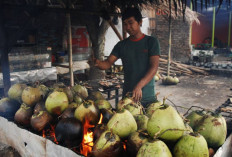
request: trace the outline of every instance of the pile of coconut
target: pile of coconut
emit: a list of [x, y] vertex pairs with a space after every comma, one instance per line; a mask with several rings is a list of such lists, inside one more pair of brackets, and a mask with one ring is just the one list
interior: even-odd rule
[[[72, 147], [80, 146], [83, 136], [83, 124], [87, 119], [91, 125], [95, 125], [94, 134], [94, 144], [91, 155], [95, 157], [116, 157], [124, 155], [128, 156], [147, 157], [157, 156], [160, 157], [205, 157], [209, 156], [209, 148], [216, 150], [224, 143], [227, 133], [227, 128], [225, 120], [220, 114], [209, 111], [197, 110], [191, 112], [185, 117], [180, 115], [178, 111], [164, 100], [149, 104], [147, 108], [143, 108], [140, 103], [135, 103], [129, 94], [118, 102], [114, 110], [111, 105], [100, 92], [95, 92], [89, 93], [85, 87], [80, 85], [76, 85], [70, 88], [63, 85], [57, 84], [52, 87], [47, 87], [44, 85], [39, 85], [33, 87], [22, 84], [15, 84], [10, 89], [8, 93], [8, 98], [4, 98], [0, 100], [0, 115], [10, 120], [14, 120], [18, 124], [25, 126], [30, 127], [39, 132], [43, 130], [45, 126], [55, 119], [59, 119], [55, 129], [56, 138], [61, 145], [68, 145]], [[102, 124], [98, 124], [101, 113], [103, 116]]]

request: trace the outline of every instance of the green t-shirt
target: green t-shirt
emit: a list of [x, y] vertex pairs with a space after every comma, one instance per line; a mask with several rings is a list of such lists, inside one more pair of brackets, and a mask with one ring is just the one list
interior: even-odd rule
[[[160, 55], [160, 47], [157, 38], [145, 35], [141, 39], [134, 41], [128, 38], [124, 40], [117, 43], [113, 49], [111, 53], [113, 55], [117, 57], [122, 59], [122, 62], [124, 70], [124, 76], [123, 95], [124, 95], [128, 92], [132, 92], [134, 88], [137, 84], [145, 75], [149, 69], [150, 65], [149, 64], [149, 60], [150, 56], [159, 55]], [[147, 85], [142, 88], [142, 101], [153, 101], [156, 99], [155, 96], [155, 84], [154, 77]]]

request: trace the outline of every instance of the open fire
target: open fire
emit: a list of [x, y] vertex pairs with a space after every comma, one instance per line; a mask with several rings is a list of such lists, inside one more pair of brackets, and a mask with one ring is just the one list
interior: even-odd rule
[[[83, 125], [83, 139], [80, 146], [75, 147], [71, 148], [74, 152], [81, 154], [85, 156], [87, 156], [91, 153], [93, 145], [94, 145], [93, 139], [94, 135], [93, 134], [93, 130], [95, 126], [90, 124], [88, 119], [86, 119], [84, 124]], [[55, 131], [55, 127], [57, 126], [49, 124], [49, 128], [43, 130], [42, 133], [42, 137], [49, 139], [54, 142], [54, 143], [59, 144], [58, 140], [56, 138]], [[100, 118], [100, 120], [99, 120], [98, 124], [102, 124], [103, 115], [101, 113]], [[80, 149], [77, 149], [78, 148]]]
[[[84, 127], [84, 135], [82, 143], [80, 152], [81, 152], [82, 155], [87, 156], [88, 156], [88, 154], [92, 151], [93, 143], [94, 145], [93, 140], [93, 132], [91, 128], [92, 128], [96, 127], [94, 125], [90, 125], [88, 120], [85, 120]], [[103, 116], [101, 113], [100, 118], [100, 119], [98, 123], [99, 124], [103, 123], [102, 122]]]

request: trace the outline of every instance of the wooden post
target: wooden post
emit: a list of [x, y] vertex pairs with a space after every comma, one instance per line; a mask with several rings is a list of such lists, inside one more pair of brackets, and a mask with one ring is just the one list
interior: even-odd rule
[[230, 47], [230, 43], [231, 35], [231, 20], [232, 12], [230, 10], [229, 17], [229, 23], [228, 36], [228, 47]]
[[212, 26], [213, 24], [212, 29], [212, 42], [211, 46], [213, 49], [214, 45], [214, 41], [215, 29], [215, 20], [216, 10], [214, 6], [213, 11], [213, 21]]
[[108, 20], [108, 22], [113, 30], [116, 34], [119, 39], [119, 40], [123, 40], [123, 38], [115, 26], [111, 20]]
[[[190, 24], [190, 30], [189, 43], [191, 47], [192, 44], [192, 21]], [[190, 8], [192, 11], [192, 1], [190, 1]]]
[[168, 56], [168, 61], [167, 72], [167, 76], [171, 75], [170, 74], [170, 70], [171, 58], [171, 13], [169, 16], [169, 42], [168, 49], [169, 47]]
[[0, 58], [1, 62], [1, 66], [3, 75], [4, 94], [6, 97], [8, 92], [8, 91], [11, 85], [10, 79], [10, 75], [9, 60], [8, 55], [7, 42], [7, 38], [6, 31], [4, 26], [3, 15], [1, 4], [0, 5], [0, 46], [1, 60]]
[[68, 47], [69, 61], [69, 65], [70, 81], [70, 86], [74, 86], [74, 82], [73, 69], [72, 54], [72, 35], [71, 26], [71, 22], [70, 13], [66, 13], [67, 24], [68, 34]]
[[122, 27], [123, 39], [126, 39], [127, 37], [127, 32], [126, 32], [123, 24], [123, 20], [122, 23]]

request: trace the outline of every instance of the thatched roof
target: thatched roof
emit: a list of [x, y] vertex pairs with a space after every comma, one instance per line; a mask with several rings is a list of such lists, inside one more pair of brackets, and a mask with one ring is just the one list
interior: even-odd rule
[[[172, 10], [172, 14], [174, 14], [179, 15], [180, 13], [185, 14], [192, 13], [186, 7], [188, 2], [189, 4], [190, 2], [186, 0], [1, 0], [0, 5], [14, 5], [18, 6], [22, 5], [33, 6], [37, 6], [49, 8], [67, 8], [77, 10], [88, 11], [88, 9], [97, 8], [97, 10], [102, 10], [104, 9], [111, 13], [116, 13], [119, 11], [117, 10], [122, 10], [127, 7], [130, 6], [135, 6], [141, 8], [143, 8], [149, 6], [158, 7], [163, 10], [167, 11], [168, 10]], [[201, 9], [210, 5], [214, 4], [220, 7], [223, 2], [224, 2], [229, 6], [230, 6], [231, 0], [191, 0], [193, 6], [193, 10], [199, 10], [199, 4]], [[90, 7], [83, 7], [83, 5], [87, 5]], [[187, 15], [190, 19], [194, 18]]]

